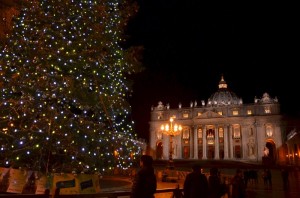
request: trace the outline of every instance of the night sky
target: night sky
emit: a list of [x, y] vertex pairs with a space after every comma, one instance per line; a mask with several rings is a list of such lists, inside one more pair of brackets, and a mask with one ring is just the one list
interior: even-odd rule
[[222, 73], [228, 85], [228, 88], [242, 98], [244, 103], [253, 103], [256, 95], [259, 99], [266, 91], [272, 98], [276, 96], [281, 104], [282, 112], [291, 115], [296, 115], [300, 113], [300, 108], [298, 96], [299, 92], [299, 51], [299, 15], [295, 5], [267, 3], [237, 5], [221, 4], [216, 3], [210, 6], [201, 4], [199, 0], [180, 1], [176, 0], [139, 0], [140, 9], [136, 17], [130, 22], [128, 31], [131, 36], [130, 43], [134, 45], [143, 45], [145, 49], [143, 59], [143, 63], [146, 69], [145, 71], [136, 76], [131, 100], [133, 119], [136, 123], [136, 128], [140, 137], [148, 140], [149, 126], [151, 106], [156, 106], [160, 100], [165, 104], [170, 102], [171, 108], [177, 108], [180, 101], [184, 107], [188, 107], [190, 102], [197, 100], [199, 105], [201, 100], [207, 101], [211, 94], [218, 90], [218, 86]]

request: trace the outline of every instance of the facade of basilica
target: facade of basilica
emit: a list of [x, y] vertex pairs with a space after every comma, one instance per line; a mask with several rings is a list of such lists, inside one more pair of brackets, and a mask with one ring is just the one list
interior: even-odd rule
[[[150, 135], [149, 142], [150, 152], [154, 159], [160, 159], [165, 160], [172, 159], [189, 160], [193, 159], [198, 160], [228, 160], [261, 163], [265, 160], [271, 163], [284, 163], [285, 157], [285, 152], [283, 146], [283, 139], [282, 116], [280, 113], [280, 105], [277, 98], [272, 98], [268, 93], [264, 93], [261, 98], [254, 98], [254, 102], [250, 104], [243, 104], [243, 100], [228, 88], [226, 82], [222, 76], [218, 86], [218, 90], [210, 96], [207, 101], [202, 100], [200, 104], [192, 101], [189, 107], [184, 107], [180, 104], [175, 108], [170, 108], [170, 105], [159, 102], [157, 106], [151, 108]], [[177, 130], [180, 124], [182, 130]], [[169, 122], [171, 117], [173, 122]]]

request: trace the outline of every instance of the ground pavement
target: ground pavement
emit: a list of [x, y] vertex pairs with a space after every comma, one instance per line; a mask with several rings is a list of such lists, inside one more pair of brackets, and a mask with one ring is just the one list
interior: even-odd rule
[[[289, 174], [289, 181], [290, 185], [288, 190], [284, 190], [283, 183], [281, 175], [281, 171], [278, 169], [271, 169], [272, 177], [272, 186], [265, 186], [262, 177], [262, 169], [258, 169], [258, 183], [250, 182], [247, 187], [247, 197], [250, 198], [300, 198], [300, 174], [299, 170], [295, 170]], [[130, 178], [118, 177], [110, 177], [108, 178], [104, 177], [102, 182], [101, 188], [103, 192], [116, 191], [125, 191], [130, 190], [131, 186], [131, 182]], [[175, 188], [179, 185], [182, 189], [184, 180], [182, 178], [175, 182], [162, 182], [159, 178], [158, 183], [158, 189], [171, 188]], [[220, 169], [222, 176], [231, 177], [235, 174], [235, 169]], [[160, 194], [155, 194], [155, 198], [171, 198], [173, 193], [158, 193]], [[204, 173], [208, 173], [208, 169], [204, 169]], [[228, 198], [227, 194], [224, 198]], [[126, 198], [128, 197], [121, 197]]]

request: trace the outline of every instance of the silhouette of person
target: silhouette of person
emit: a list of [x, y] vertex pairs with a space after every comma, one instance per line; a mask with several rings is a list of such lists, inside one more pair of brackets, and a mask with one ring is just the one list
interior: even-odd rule
[[54, 198], [55, 198], [59, 197], [60, 193], [60, 188], [58, 186], [55, 190], [54, 194]]
[[198, 197], [204, 198], [208, 198], [208, 181], [206, 177], [202, 172], [201, 170], [201, 166], [199, 164], [195, 164], [192, 168], [192, 172], [188, 174], [187, 175], [185, 179], [183, 188], [184, 194], [184, 198], [200, 198]]
[[157, 181], [153, 166], [153, 159], [151, 156], [147, 155], [142, 155], [140, 161], [140, 165], [141, 169], [136, 173], [134, 178], [131, 193], [131, 198], [154, 198], [154, 195], [156, 191], [157, 185]]
[[221, 190], [222, 192], [221, 185], [221, 180], [218, 174], [218, 169], [216, 168], [211, 168], [210, 170], [210, 174], [208, 178], [209, 193], [209, 197], [212, 198], [220, 198], [222, 195]]
[[238, 169], [237, 168], [235, 176], [233, 177], [231, 182], [232, 184], [232, 196], [230, 197], [235, 198], [245, 198], [246, 196], [246, 188], [243, 177], [243, 173], [242, 170]]
[[49, 188], [45, 189], [43, 198], [44, 197], [45, 198], [49, 198], [50, 196], [50, 189]]

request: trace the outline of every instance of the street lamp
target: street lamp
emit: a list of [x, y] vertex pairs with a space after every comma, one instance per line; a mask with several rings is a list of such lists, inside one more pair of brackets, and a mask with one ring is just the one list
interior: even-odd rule
[[174, 122], [174, 118], [176, 117], [172, 116], [174, 117], [170, 117], [170, 122], [169, 124], [161, 125], [161, 129], [162, 133], [163, 133], [169, 136], [170, 137], [169, 154], [169, 163], [168, 165], [170, 169], [172, 169], [174, 168], [173, 155], [173, 137], [180, 134], [182, 130], [182, 126], [175, 123]]

